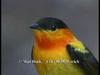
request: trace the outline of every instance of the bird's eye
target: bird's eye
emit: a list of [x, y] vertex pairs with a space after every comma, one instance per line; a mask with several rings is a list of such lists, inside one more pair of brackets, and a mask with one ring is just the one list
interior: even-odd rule
[[56, 30], [56, 26], [52, 25], [50, 29], [50, 30], [55, 31]]
[[55, 25], [48, 24], [50, 25], [45, 24], [41, 24], [40, 27], [41, 28], [46, 30], [55, 31], [57, 28], [57, 26]]

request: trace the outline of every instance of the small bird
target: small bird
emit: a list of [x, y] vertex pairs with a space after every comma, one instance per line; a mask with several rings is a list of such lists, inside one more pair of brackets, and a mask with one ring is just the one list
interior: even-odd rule
[[32, 60], [41, 61], [41, 63], [37, 63], [35, 64], [39, 75], [98, 75], [98, 62], [94, 56], [91, 52], [81, 41], [76, 38], [74, 34], [66, 24], [62, 21], [56, 18], [48, 17], [44, 17], [46, 18], [43, 18], [38, 21], [30, 27], [32, 30], [34, 34], [34, 44], [32, 48]]

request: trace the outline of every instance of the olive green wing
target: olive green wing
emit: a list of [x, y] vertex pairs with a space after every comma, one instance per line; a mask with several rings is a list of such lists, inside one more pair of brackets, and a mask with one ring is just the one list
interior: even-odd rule
[[70, 55], [73, 60], [79, 60], [79, 62], [78, 66], [83, 69], [83, 70], [86, 74], [87, 75], [98, 75], [98, 71], [99, 73], [98, 68], [98, 63], [96, 59], [93, 55], [89, 50], [90, 49], [85, 48], [85, 52], [81, 52], [81, 50], [77, 50], [81, 48], [76, 48], [71, 45], [67, 45], [67, 49]]
[[33, 61], [33, 51], [34, 45], [32, 48], [31, 54], [31, 58]]

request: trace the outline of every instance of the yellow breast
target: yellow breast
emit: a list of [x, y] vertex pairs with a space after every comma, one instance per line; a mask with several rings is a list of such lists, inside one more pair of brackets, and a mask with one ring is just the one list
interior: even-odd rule
[[62, 60], [66, 59], [70, 60], [71, 59], [70, 56], [67, 51], [66, 48], [61, 48], [59, 51], [58, 49], [54, 50], [42, 50], [39, 48], [35, 46], [37, 48], [34, 48], [33, 54], [33, 58], [36, 60], [46, 61], [47, 60]]
[[62, 50], [52, 50], [54, 51], [50, 50], [39, 50], [39, 48], [34, 48], [33, 55], [34, 60], [40, 60], [43, 62], [41, 63], [36, 64], [37, 72], [38, 70], [39, 75], [73, 75], [71, 74], [78, 75], [86, 75], [84, 73], [77, 65], [65, 63], [46, 63], [47, 60], [71, 60], [70, 56], [67, 51], [66, 48], [62, 48]]

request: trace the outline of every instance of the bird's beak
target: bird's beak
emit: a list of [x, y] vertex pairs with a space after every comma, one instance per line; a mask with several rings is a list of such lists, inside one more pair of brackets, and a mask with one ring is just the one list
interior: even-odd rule
[[33, 25], [29, 27], [32, 29], [39, 29], [39, 24], [35, 23], [33, 24], [31, 24]]

